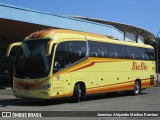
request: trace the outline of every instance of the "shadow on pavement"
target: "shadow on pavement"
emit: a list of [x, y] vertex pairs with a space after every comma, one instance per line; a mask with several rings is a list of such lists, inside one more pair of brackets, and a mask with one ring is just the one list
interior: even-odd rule
[[[47, 100], [31, 99], [26, 99], [16, 98], [14, 99], [6, 99], [0, 100], [0, 107], [13, 106], [44, 106], [55, 105], [68, 103], [72, 103], [72, 100], [69, 98], [57, 99]], [[120, 93], [112, 93], [100, 94], [90, 95], [86, 97], [85, 101], [82, 101], [80, 102], [91, 101], [103, 99], [110, 99], [114, 98], [115, 99], [118, 97], [124, 97], [131, 96], [131, 95], [127, 93], [123, 93], [124, 92]], [[142, 96], [146, 94], [147, 94], [149, 93], [144, 93], [144, 92], [139, 95], [141, 96], [142, 94]]]
[[68, 103], [70, 102], [69, 99], [62, 99], [50, 100], [46, 100], [32, 99], [26, 99], [16, 98], [14, 99], [6, 99], [0, 100], [0, 107], [13, 106], [45, 106], [54, 105]]
[[[118, 92], [114, 92], [112, 93], [107, 93], [99, 94], [91, 95], [88, 97], [87, 97], [85, 101], [95, 100], [104, 99], [110, 99], [115, 98], [115, 99], [119, 97], [125, 97], [134, 96], [129, 93], [125, 92], [121, 92], [117, 93]], [[147, 94], [149, 94], [144, 92], [139, 95], [140, 96]]]

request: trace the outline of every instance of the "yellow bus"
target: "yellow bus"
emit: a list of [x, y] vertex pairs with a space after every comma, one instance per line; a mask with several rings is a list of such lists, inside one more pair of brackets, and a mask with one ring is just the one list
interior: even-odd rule
[[86, 95], [92, 94], [113, 92], [124, 91], [130, 91], [134, 95], [138, 95], [144, 88], [152, 87], [156, 85], [156, 75], [155, 60], [154, 49], [152, 46], [148, 45], [134, 43], [117, 40], [111, 37], [83, 32], [69, 30], [59, 29], [48, 29], [32, 33], [21, 42], [13, 43], [9, 46], [7, 52], [7, 56], [9, 56], [11, 49], [15, 46], [19, 46], [14, 67], [13, 78], [13, 90], [14, 96], [22, 98], [31, 98], [48, 99], [66, 97], [73, 97], [74, 102], [78, 102], [84, 99]]

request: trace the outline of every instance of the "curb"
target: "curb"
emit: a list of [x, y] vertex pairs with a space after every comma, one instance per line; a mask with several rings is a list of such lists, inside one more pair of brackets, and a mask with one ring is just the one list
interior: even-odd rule
[[11, 90], [13, 88], [9, 87], [5, 87], [6, 90]]
[[0, 90], [11, 90], [13, 88], [9, 87], [4, 87], [0, 86]]

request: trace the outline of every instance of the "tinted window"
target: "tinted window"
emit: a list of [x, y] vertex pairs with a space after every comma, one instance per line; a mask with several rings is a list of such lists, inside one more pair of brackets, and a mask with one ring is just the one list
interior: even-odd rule
[[89, 41], [89, 56], [92, 57], [98, 57], [109, 58], [107, 57], [116, 58], [126, 58], [130, 59], [145, 60], [153, 60], [155, 59], [154, 54], [154, 49], [143, 48], [139, 47], [130, 46], [120, 45], [116, 44], [108, 43], [99, 42]]
[[54, 61], [53, 71], [54, 73], [58, 71], [63, 68], [64, 68], [66, 55], [65, 48], [65, 43], [60, 43], [57, 47]]
[[110, 57], [117, 58], [126, 58], [126, 46], [114, 44], [109, 44]]
[[72, 64], [80, 60], [85, 57], [86, 57], [86, 42], [80, 41], [76, 41], [72, 42], [65, 42], [61, 43], [57, 46], [56, 55], [55, 53], [54, 68], [54, 73], [58, 71], [59, 71], [59, 70], [71, 65]]
[[86, 56], [86, 42], [67, 42], [65, 43], [66, 55], [66, 60], [65, 65], [69, 65], [74, 63], [83, 58]]
[[19, 78], [23, 78], [28, 77], [33, 79], [36, 78], [46, 77], [49, 73], [52, 59], [52, 55], [47, 56], [46, 54], [46, 50], [48, 42], [50, 42], [50, 40], [44, 39], [38, 39], [36, 40], [24, 41], [20, 48], [19, 46], [18, 52], [16, 58], [14, 72], [15, 76]]
[[89, 41], [89, 50], [90, 48], [89, 53], [90, 51], [89, 56], [92, 57], [102, 57], [106, 58], [104, 57], [120, 58], [126, 58], [126, 46], [114, 44], [107, 43], [97, 42]]
[[127, 46], [127, 58], [132, 59], [143, 59], [144, 58], [142, 48], [135, 47], [131, 46]]
[[154, 60], [154, 50], [153, 49], [143, 48], [137, 47], [127, 46], [127, 58], [132, 59], [147, 60]]
[[97, 42], [89, 41], [89, 56], [92, 57], [109, 57], [109, 48], [107, 43]]
[[145, 59], [151, 60], [155, 60], [154, 54], [154, 50], [152, 49], [145, 49], [144, 51]]

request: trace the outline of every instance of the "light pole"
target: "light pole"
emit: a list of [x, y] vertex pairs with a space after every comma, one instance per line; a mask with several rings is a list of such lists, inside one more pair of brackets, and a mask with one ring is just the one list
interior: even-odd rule
[[157, 61], [156, 59], [157, 63], [157, 67], [156, 65], [157, 69], [157, 82], [159, 85], [158, 74], [158, 46], [159, 48], [158, 36], [160, 33], [160, 31], [159, 31], [155, 39], [156, 41], [155, 40], [156, 44], [156, 50], [157, 48], [156, 52], [157, 56]]

